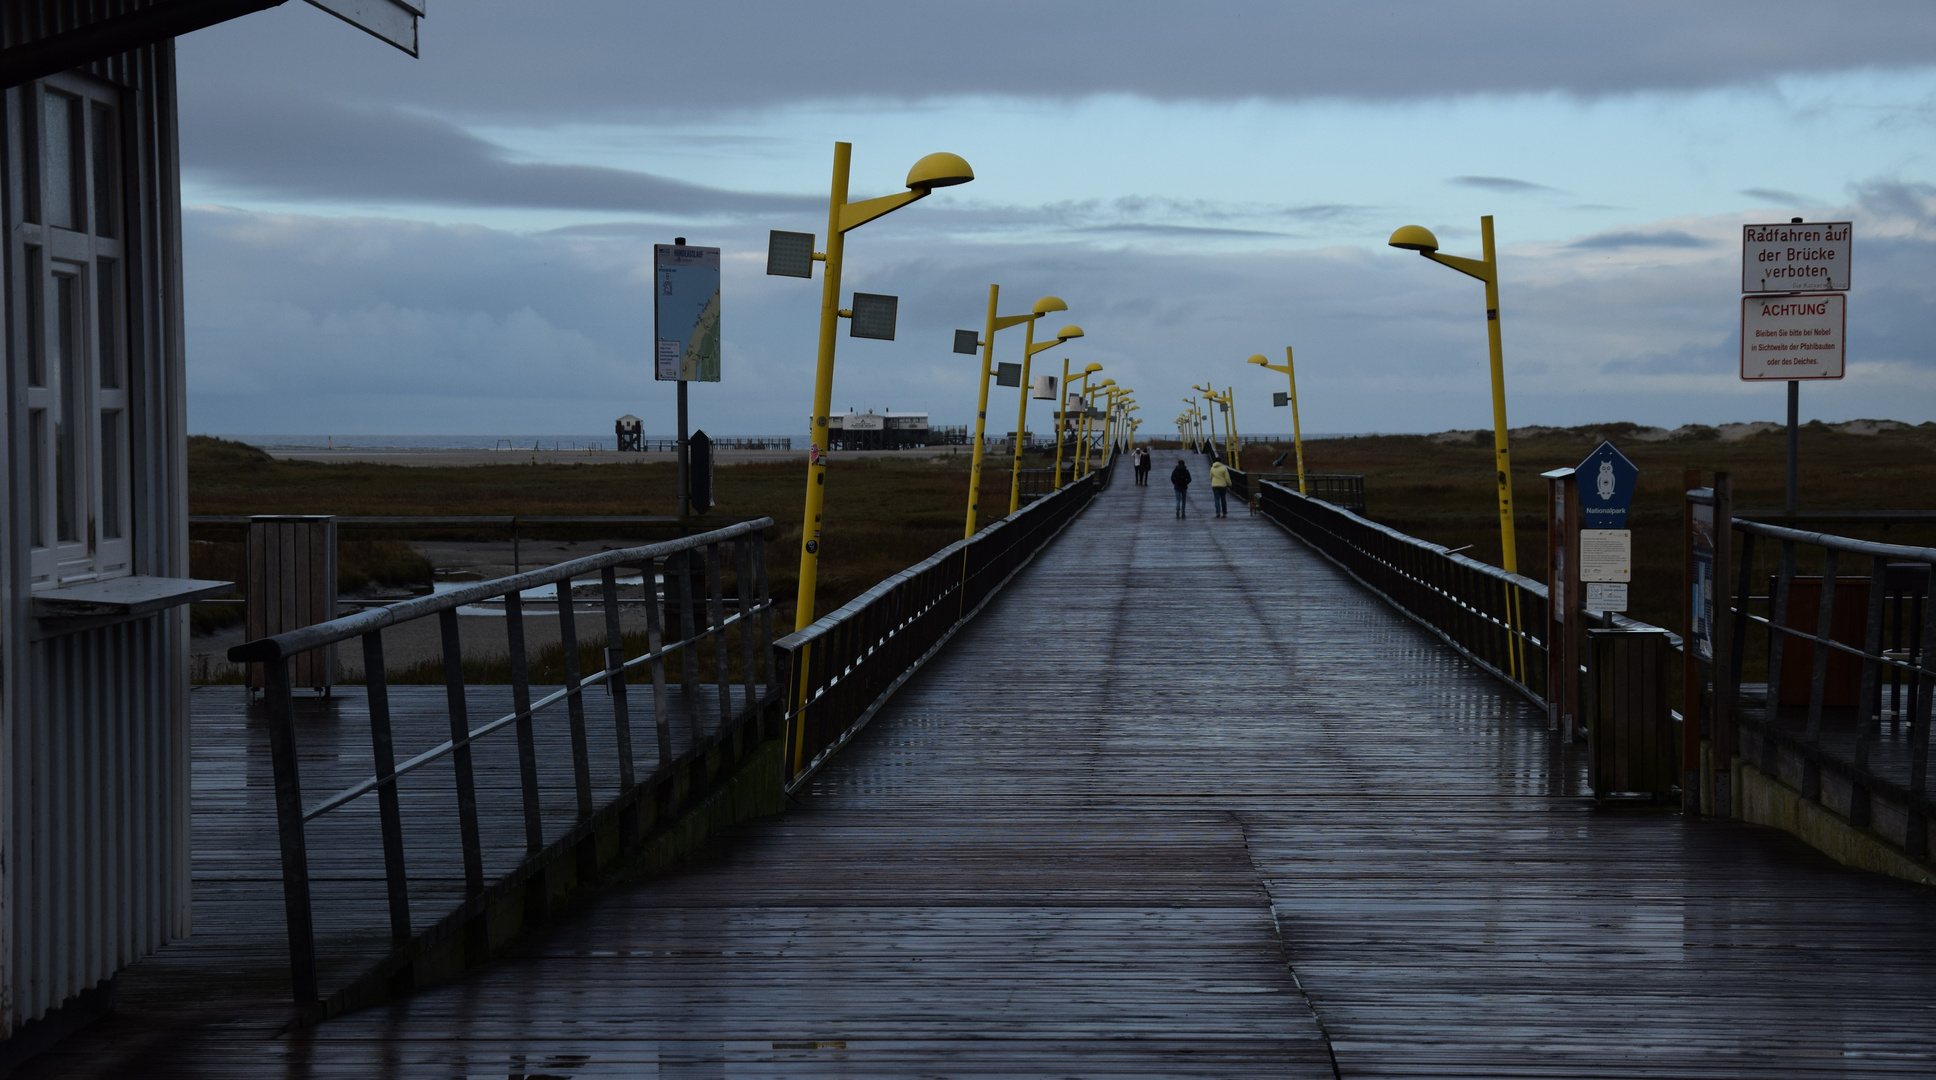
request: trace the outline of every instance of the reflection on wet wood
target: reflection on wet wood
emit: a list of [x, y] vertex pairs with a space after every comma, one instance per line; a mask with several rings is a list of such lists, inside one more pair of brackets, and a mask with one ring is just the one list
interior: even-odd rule
[[[146, 1076], [463, 1076], [1334, 1076], [1367, 1077], [1686, 1075], [1784, 1077], [1930, 1075], [1936, 1061], [1936, 895], [1838, 867], [1784, 835], [1737, 824], [1591, 807], [1578, 748], [1550, 741], [1543, 717], [1260, 518], [1172, 518], [1168, 490], [1121, 484], [1111, 490], [911, 683], [784, 816], [740, 827], [708, 858], [668, 878], [604, 895], [471, 978], [273, 1042], [245, 1017], [189, 1023], [142, 1060]], [[113, 1075], [100, 1033], [23, 1075]], [[265, 816], [259, 854], [233, 853], [232, 881], [273, 880], [273, 838]], [[207, 795], [246, 803], [246, 745]]]

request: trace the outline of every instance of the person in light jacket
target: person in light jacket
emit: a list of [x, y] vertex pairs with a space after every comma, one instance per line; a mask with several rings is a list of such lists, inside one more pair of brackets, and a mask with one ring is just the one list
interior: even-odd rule
[[1227, 497], [1231, 479], [1227, 466], [1221, 461], [1214, 461], [1210, 469], [1210, 480], [1216, 517], [1227, 517]]
[[1192, 481], [1192, 477], [1183, 460], [1178, 458], [1170, 478], [1176, 494], [1176, 518], [1187, 518], [1186, 507], [1187, 488]]

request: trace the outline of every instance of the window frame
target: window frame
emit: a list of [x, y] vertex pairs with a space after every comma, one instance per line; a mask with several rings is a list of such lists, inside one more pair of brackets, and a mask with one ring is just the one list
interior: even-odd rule
[[[127, 113], [122, 90], [70, 71], [21, 87], [20, 180], [23, 190], [20, 242], [24, 331], [17, 339], [25, 346], [25, 440], [28, 445], [29, 556], [30, 588], [33, 593], [134, 574], [133, 482], [135, 461], [127, 237], [134, 210], [124, 165]], [[58, 148], [49, 143], [57, 126], [67, 126], [66, 192], [50, 190]], [[66, 125], [47, 124], [53, 102], [69, 100]], [[64, 200], [76, 229], [52, 225]]]

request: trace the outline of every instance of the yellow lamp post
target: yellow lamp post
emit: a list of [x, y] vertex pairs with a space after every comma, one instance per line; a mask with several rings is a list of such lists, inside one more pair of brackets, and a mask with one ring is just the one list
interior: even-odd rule
[[[1104, 406], [1099, 430], [1095, 443], [1093, 454], [1102, 456], [1105, 461], [1114, 444], [1114, 437], [1119, 404], [1128, 389], [1118, 386], [1103, 388]], [[1091, 458], [1091, 471], [1095, 466], [1095, 456]]]
[[1097, 388], [1105, 403], [1105, 410], [1096, 410], [1086, 403], [1084, 411], [1084, 434], [1080, 450], [1082, 462], [1081, 475], [1086, 476], [1093, 471], [1096, 448], [1093, 444], [1101, 433], [1102, 425], [1089, 423], [1092, 413], [1100, 412], [1096, 419], [1105, 423], [1108, 417], [1107, 408], [1113, 400], [1111, 388], [1116, 386], [1115, 380], [1108, 378], [1098, 383]]
[[1387, 243], [1393, 247], [1416, 251], [1422, 256], [1478, 279], [1484, 283], [1487, 319], [1494, 420], [1495, 463], [1502, 547], [1502, 568], [1516, 574], [1516, 546], [1513, 514], [1501, 337], [1499, 315], [1498, 275], [1492, 216], [1481, 217], [1482, 258], [1478, 260], [1444, 254], [1438, 251], [1438, 241], [1430, 231], [1420, 226], [1408, 225], [1394, 232]]
[[805, 628], [813, 622], [824, 495], [828, 429], [838, 318], [852, 314], [839, 308], [845, 233], [930, 194], [933, 189], [970, 182], [975, 176], [967, 162], [955, 154], [937, 153], [920, 158], [906, 176], [904, 192], [851, 203], [848, 199], [851, 144], [836, 141], [830, 197], [826, 252], [814, 254], [814, 259], [825, 262], [814, 397], [812, 409], [800, 569], [796, 605], [796, 630]]
[[1067, 410], [1070, 393], [1068, 386], [1069, 374], [1069, 361], [1065, 356], [1062, 368], [1062, 381], [1058, 387], [1057, 407], [1054, 414], [1056, 437], [1056, 452], [1054, 478], [1056, 491], [1063, 487], [1062, 468], [1063, 454], [1068, 418]]
[[1091, 410], [1089, 398], [1089, 380], [1090, 376], [1103, 370], [1103, 365], [1093, 362], [1086, 366], [1080, 374], [1082, 386], [1078, 396], [1082, 404], [1082, 415], [1078, 418], [1076, 430], [1075, 458], [1071, 472], [1072, 480], [1081, 478], [1084, 474], [1082, 468], [1088, 430], [1088, 415]]
[[[1497, 261], [1492, 216], [1481, 216], [1482, 257], [1478, 260], [1439, 253], [1437, 237], [1422, 226], [1410, 225], [1397, 229], [1388, 240], [1389, 246], [1416, 251], [1422, 256], [1481, 280], [1485, 288], [1494, 424], [1495, 463], [1502, 548], [1502, 569], [1517, 574], [1515, 529], [1513, 511], [1500, 323]], [[1509, 590], [1508, 621], [1514, 633], [1510, 676], [1519, 679], [1525, 666], [1517, 631], [1519, 624], [1517, 590]]]
[[[1047, 313], [1067, 310], [1066, 304], [1057, 297], [1047, 296], [1040, 298], [1029, 313], [1021, 315], [997, 316], [999, 286], [991, 283], [987, 313], [986, 328], [979, 342], [982, 348], [982, 366], [975, 432], [972, 447], [970, 486], [965, 521], [964, 537], [973, 537], [977, 527], [978, 503], [985, 446], [985, 429], [990, 380], [994, 377], [993, 347], [996, 331], [1025, 323], [1029, 329], [1031, 346], [1034, 321]], [[1023, 391], [1025, 398], [1027, 390], [1025, 385]]]
[[1294, 362], [1292, 347], [1286, 346], [1286, 365], [1271, 365], [1263, 354], [1254, 354], [1248, 359], [1249, 363], [1259, 365], [1267, 369], [1286, 373], [1289, 379], [1288, 403], [1292, 409], [1294, 444], [1298, 481], [1299, 494], [1307, 494], [1306, 487], [1304, 462], [1301, 445], [1301, 429], [1299, 419], [1297, 395], [1295, 385]]
[[[1018, 418], [1012, 458], [1010, 515], [1016, 513], [1020, 507], [1020, 476], [1027, 411], [1031, 390], [1032, 357], [1037, 353], [1053, 348], [1067, 341], [1082, 337], [1084, 333], [1078, 325], [1064, 326], [1052, 341], [1037, 344], [1033, 340], [1033, 320], [1028, 324], [1028, 339], [1025, 345], [1018, 409]], [[1038, 310], [1044, 302], [1056, 298], [1048, 297], [1037, 303]]]

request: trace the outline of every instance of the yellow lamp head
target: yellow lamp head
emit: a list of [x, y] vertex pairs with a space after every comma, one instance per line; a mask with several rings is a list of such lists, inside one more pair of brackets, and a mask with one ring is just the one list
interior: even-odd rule
[[1103, 367], [1100, 363], [1092, 362], [1083, 369], [1083, 374], [1089, 374], [1102, 371]]
[[1437, 251], [1440, 245], [1434, 234], [1422, 226], [1410, 225], [1399, 228], [1393, 233], [1388, 241], [1390, 247], [1419, 251], [1423, 254]]
[[1058, 331], [1056, 336], [1058, 341], [1066, 341], [1085, 336], [1083, 331], [1078, 325], [1068, 325]]
[[1261, 354], [1254, 354], [1248, 358], [1248, 363], [1260, 365], [1268, 365], [1268, 359]]
[[1067, 310], [1066, 302], [1055, 296], [1045, 296], [1036, 301], [1032, 309], [1033, 313], [1038, 315]]
[[911, 169], [906, 180], [906, 187], [923, 191], [970, 182], [975, 178], [972, 169], [964, 159], [952, 153], [940, 152], [923, 156]]
[[1113, 379], [1114, 378], [1108, 378], [1101, 381], [1098, 385], [1101, 387], [1109, 387], [1117, 385]]

